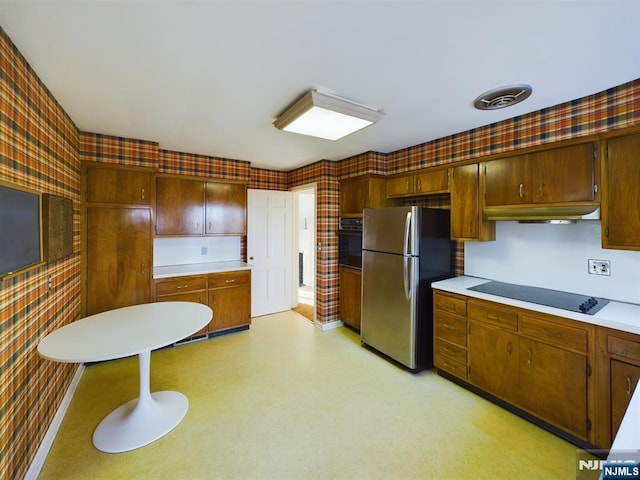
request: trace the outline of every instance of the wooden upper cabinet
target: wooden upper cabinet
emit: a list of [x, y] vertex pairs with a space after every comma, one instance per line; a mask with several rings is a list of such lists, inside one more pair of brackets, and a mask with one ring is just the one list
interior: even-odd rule
[[168, 176], [158, 176], [156, 187], [156, 235], [244, 235], [246, 231], [246, 215], [247, 189], [245, 184], [208, 181], [189, 178], [183, 178]]
[[595, 200], [595, 182], [596, 148], [594, 143], [581, 144], [543, 151], [532, 154], [532, 194], [534, 203], [583, 202], [589, 202]]
[[382, 177], [371, 176], [346, 179], [340, 182], [340, 216], [362, 216], [362, 212], [364, 208], [376, 208], [390, 205], [386, 193], [386, 180]]
[[205, 230], [206, 234], [222, 235], [244, 235], [246, 232], [246, 222], [247, 190], [246, 185], [217, 182], [205, 182]]
[[444, 193], [449, 191], [448, 175], [449, 169], [441, 169], [436, 171], [422, 172], [414, 175], [414, 190], [416, 194], [435, 193]]
[[156, 182], [156, 235], [203, 235], [205, 215], [204, 210], [204, 181], [185, 179], [173, 177], [157, 177]]
[[450, 179], [451, 203], [451, 238], [458, 240], [495, 240], [495, 221], [485, 221], [482, 216], [481, 199], [480, 164], [470, 164], [451, 169]]
[[407, 196], [414, 193], [414, 179], [413, 175], [405, 175], [407, 176], [394, 177], [387, 179], [387, 197], [393, 197]]
[[152, 201], [153, 173], [149, 170], [141, 170], [119, 166], [94, 165], [86, 167], [85, 176], [85, 198], [87, 202], [96, 203], [141, 204], [149, 205]]
[[595, 200], [595, 168], [596, 164], [595, 143], [590, 142], [499, 159], [486, 162], [485, 175], [486, 192], [485, 201], [487, 206], [564, 203], [569, 202], [591, 202]]
[[521, 155], [486, 162], [485, 167], [485, 183], [486, 187], [485, 202], [487, 206], [502, 205], [512, 205], [532, 203], [531, 188], [531, 179], [530, 175], [531, 167], [530, 155]]
[[607, 154], [604, 163], [603, 175], [604, 179], [602, 214], [602, 242], [603, 248], [611, 248], [627, 250], [640, 250], [640, 190], [637, 185], [640, 178], [640, 132], [632, 135], [608, 139], [606, 147]]
[[445, 193], [449, 191], [448, 172], [447, 168], [430, 171], [423, 171], [416, 173], [389, 178], [387, 181], [387, 197], [401, 197], [440, 193]]

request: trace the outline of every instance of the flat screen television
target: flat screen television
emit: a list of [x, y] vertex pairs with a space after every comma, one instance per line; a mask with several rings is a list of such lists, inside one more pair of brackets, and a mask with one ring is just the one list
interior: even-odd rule
[[37, 192], [0, 182], [0, 278], [38, 265], [43, 262], [42, 247], [41, 206], [41, 195]]

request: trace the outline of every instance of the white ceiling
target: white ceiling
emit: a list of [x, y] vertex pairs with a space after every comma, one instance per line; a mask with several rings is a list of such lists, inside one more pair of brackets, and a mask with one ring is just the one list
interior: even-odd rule
[[[386, 153], [595, 93], [640, 77], [640, 0], [239, 0], [125, 0], [0, 0], [0, 24], [80, 130], [160, 142], [160, 148], [249, 161], [251, 166], [287, 170], [322, 159], [337, 160], [371, 150]], [[279, 131], [271, 124], [277, 115], [306, 91], [315, 87], [384, 110], [385, 118], [379, 123], [335, 142]], [[471, 104], [476, 96], [494, 87], [523, 82], [533, 86], [533, 95], [523, 103], [500, 111], [476, 111]]]

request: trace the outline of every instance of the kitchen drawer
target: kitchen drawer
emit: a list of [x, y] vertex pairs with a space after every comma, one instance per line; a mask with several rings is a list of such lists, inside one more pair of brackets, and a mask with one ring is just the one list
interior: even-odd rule
[[607, 340], [607, 351], [612, 354], [618, 355], [634, 361], [640, 361], [640, 337], [637, 342], [630, 339], [621, 338], [616, 336], [608, 335]]
[[473, 300], [469, 300], [468, 305], [468, 318], [481, 322], [499, 327], [507, 330], [516, 331], [518, 323], [518, 316], [517, 311], [496, 305], [495, 303]]
[[210, 274], [208, 278], [209, 282], [209, 288], [217, 288], [241, 285], [250, 285], [250, 270], [242, 270], [238, 271], [223, 272], [214, 274]]
[[438, 312], [434, 318], [434, 337], [443, 339], [465, 348], [467, 344], [467, 324], [466, 319], [444, 312]]
[[434, 293], [434, 305], [436, 309], [462, 316], [467, 316], [467, 302], [466, 297], [454, 295], [455, 294], [447, 294], [436, 291]]
[[168, 279], [155, 280], [156, 296], [161, 296], [207, 289], [207, 279], [203, 276], [186, 276], [182, 277], [176, 277]]
[[467, 380], [468, 377], [467, 372], [467, 365], [463, 363], [457, 361], [445, 356], [436, 353], [434, 357], [434, 365], [441, 370], [445, 371], [462, 379]]
[[466, 349], [457, 345], [450, 343], [439, 338], [436, 338], [435, 343], [435, 353], [441, 355], [448, 357], [454, 360], [456, 360], [465, 364], [467, 363], [467, 353]]
[[581, 352], [586, 352], [588, 343], [588, 334], [586, 330], [541, 319], [523, 314], [520, 319], [519, 325], [520, 333], [524, 336], [564, 348], [575, 350]]

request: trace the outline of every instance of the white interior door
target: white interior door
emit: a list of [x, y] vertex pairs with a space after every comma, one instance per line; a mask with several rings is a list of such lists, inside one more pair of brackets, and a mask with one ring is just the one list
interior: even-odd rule
[[252, 268], [252, 290], [251, 300], [253, 317], [292, 309], [293, 254], [292, 233], [292, 201], [293, 197], [291, 192], [248, 189], [247, 231], [247, 260]]

